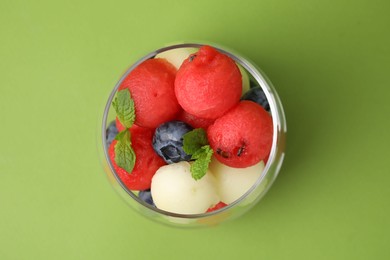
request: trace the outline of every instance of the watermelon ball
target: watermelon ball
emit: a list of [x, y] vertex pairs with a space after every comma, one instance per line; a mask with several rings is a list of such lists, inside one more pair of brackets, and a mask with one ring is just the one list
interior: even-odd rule
[[146, 60], [129, 73], [120, 86], [119, 90], [128, 88], [134, 101], [135, 107], [135, 124], [142, 127], [155, 128], [162, 123], [168, 121], [173, 120], [181, 110], [175, 95], [174, 87], [174, 83], [176, 72], [176, 68], [164, 59], [156, 59]]
[[228, 205], [227, 204], [221, 201], [214, 206], [209, 208], [206, 212], [210, 212], [215, 211], [224, 207]]
[[194, 128], [202, 128], [206, 129], [211, 125], [214, 123], [215, 119], [212, 119], [200, 118], [190, 114], [187, 111], [183, 110], [179, 113], [178, 118], [179, 119], [177, 120], [182, 121], [188, 124]]
[[210, 46], [202, 46], [197, 53], [190, 55], [183, 63], [177, 72], [175, 82], [175, 91], [177, 99], [182, 108], [190, 114], [200, 118], [215, 119], [221, 116], [238, 103], [242, 92], [242, 83], [241, 74], [234, 60]]
[[114, 140], [111, 144], [108, 151], [111, 162], [117, 175], [128, 189], [133, 190], [146, 190], [151, 188], [151, 180], [157, 170], [162, 166], [166, 164], [154, 151], [152, 146], [153, 130], [151, 129], [134, 126], [129, 130], [131, 133], [131, 137], [132, 147], [136, 156], [135, 164], [132, 172], [130, 173], [117, 165], [115, 161], [115, 146], [118, 140]]
[[256, 103], [244, 100], [240, 102], [237, 106], [215, 121], [215, 123], [208, 128], [207, 133], [208, 139], [211, 146], [215, 153], [215, 157], [222, 163], [230, 167], [243, 168], [255, 165], [268, 156], [272, 147], [273, 131], [273, 124], [272, 119], [265, 109]]

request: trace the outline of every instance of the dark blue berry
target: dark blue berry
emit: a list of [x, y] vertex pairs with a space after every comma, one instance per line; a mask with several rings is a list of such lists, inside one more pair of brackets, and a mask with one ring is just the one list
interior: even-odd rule
[[171, 121], [163, 124], [158, 127], [155, 131], [153, 139], [153, 147], [156, 152], [169, 164], [176, 163], [180, 161], [188, 161], [191, 159], [191, 155], [187, 155], [183, 149], [183, 135], [194, 129], [187, 124], [183, 122], [179, 121]]
[[111, 146], [110, 145], [115, 138], [118, 133], [118, 129], [116, 127], [116, 122], [114, 121], [112, 121], [108, 126], [106, 130], [106, 138], [107, 146]]
[[144, 191], [140, 191], [138, 195], [139, 198], [149, 204], [153, 206], [155, 206], [154, 201], [153, 203], [153, 199], [151, 195], [151, 191], [149, 190], [142, 190]]
[[255, 102], [260, 105], [267, 111], [269, 112], [270, 110], [269, 104], [264, 92], [263, 91], [261, 87], [256, 87], [252, 88], [242, 96], [241, 100], [249, 100]]

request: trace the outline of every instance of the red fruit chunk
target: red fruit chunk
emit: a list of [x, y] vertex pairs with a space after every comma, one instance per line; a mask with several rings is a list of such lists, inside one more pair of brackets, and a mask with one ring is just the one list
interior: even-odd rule
[[182, 121], [188, 124], [194, 128], [202, 128], [206, 129], [211, 125], [213, 124], [215, 120], [214, 119], [210, 119], [200, 118], [190, 114], [184, 110], [179, 114], [178, 119], [180, 121]]
[[145, 61], [136, 67], [125, 79], [119, 88], [119, 90], [128, 88], [134, 101], [135, 107], [135, 124], [144, 127], [155, 128], [164, 122], [173, 120], [177, 114], [181, 109], [176, 98], [174, 88], [174, 83], [176, 71], [176, 68], [164, 59], [160, 59], [150, 59]]
[[136, 127], [133, 126], [130, 130], [131, 134], [132, 147], [134, 151], [136, 156], [136, 160], [133, 171], [129, 173], [123, 169], [118, 166], [115, 161], [115, 151], [114, 147], [118, 140], [114, 140], [110, 146], [108, 151], [109, 157], [116, 172], [118, 176], [128, 189], [133, 190], [143, 190], [150, 189], [151, 185], [151, 180], [158, 168], [166, 164], [163, 159], [158, 156], [153, 149], [152, 144], [153, 130], [151, 129]]
[[272, 118], [263, 107], [251, 101], [241, 101], [238, 105], [223, 116], [215, 121], [215, 123], [208, 128], [207, 133], [209, 142], [215, 153], [216, 158], [222, 163], [230, 167], [243, 168], [251, 166], [256, 164], [268, 156], [272, 147], [273, 127]]
[[191, 114], [197, 117], [204, 118], [215, 119], [221, 116], [239, 102], [242, 91], [242, 83], [241, 74], [235, 62], [228, 56], [219, 52], [210, 46], [202, 46], [198, 52], [192, 55], [183, 62], [177, 73], [175, 83], [175, 91], [177, 99], [182, 108]]
[[220, 202], [213, 207], [209, 208], [206, 212], [211, 212], [217, 210], [226, 206], [228, 205], [223, 202]]

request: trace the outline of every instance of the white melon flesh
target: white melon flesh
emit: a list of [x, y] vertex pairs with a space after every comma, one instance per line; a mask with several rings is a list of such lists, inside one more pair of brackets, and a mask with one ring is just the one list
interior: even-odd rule
[[223, 203], [229, 204], [237, 200], [249, 190], [260, 177], [264, 169], [264, 165], [263, 161], [253, 166], [245, 168], [233, 168], [225, 165], [220, 162], [215, 158], [213, 158], [209, 168], [215, 177], [217, 182], [217, 187], [220, 198]]
[[163, 52], [156, 55], [155, 58], [163, 58], [167, 60], [169, 62], [177, 68], [175, 69], [179, 69], [184, 60], [190, 56], [192, 54], [198, 51], [198, 49], [196, 48], [176, 48], [178, 49], [174, 49]]
[[181, 162], [163, 166], [158, 169], [152, 180], [151, 191], [154, 202], [157, 208], [174, 213], [185, 214], [198, 214], [205, 213], [207, 209], [216, 204], [220, 201], [219, 197], [216, 190], [214, 176], [209, 172], [199, 180], [194, 180], [191, 175], [190, 168], [190, 164], [187, 162]]

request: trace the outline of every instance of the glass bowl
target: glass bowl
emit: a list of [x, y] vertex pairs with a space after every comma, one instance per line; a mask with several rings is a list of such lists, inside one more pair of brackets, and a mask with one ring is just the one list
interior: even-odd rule
[[182, 227], [192, 227], [213, 226], [238, 217], [242, 215], [256, 205], [269, 189], [277, 176], [282, 164], [285, 150], [286, 124], [285, 116], [281, 102], [275, 89], [263, 72], [253, 63], [235, 52], [213, 44], [207, 44], [215, 48], [230, 57], [246, 71], [252, 83], [262, 88], [268, 100], [273, 121], [273, 141], [270, 153], [269, 158], [261, 175], [250, 189], [242, 196], [232, 203], [218, 210], [201, 214], [178, 214], [161, 210], [141, 200], [137, 195], [138, 192], [130, 190], [124, 185], [117, 175], [112, 164], [109, 159], [108, 152], [108, 147], [106, 143], [106, 130], [110, 122], [115, 121], [115, 112], [111, 105], [117, 91], [122, 82], [131, 71], [144, 61], [153, 57], [160, 53], [174, 49], [185, 48], [199, 48], [206, 44], [193, 43], [180, 44], [172, 45], [152, 51], [137, 61], [127, 70], [114, 87], [109, 96], [103, 112], [98, 143], [98, 148], [103, 164], [104, 169], [110, 182], [114, 188], [126, 202], [131, 207], [144, 216], [150, 219], [164, 224]]

